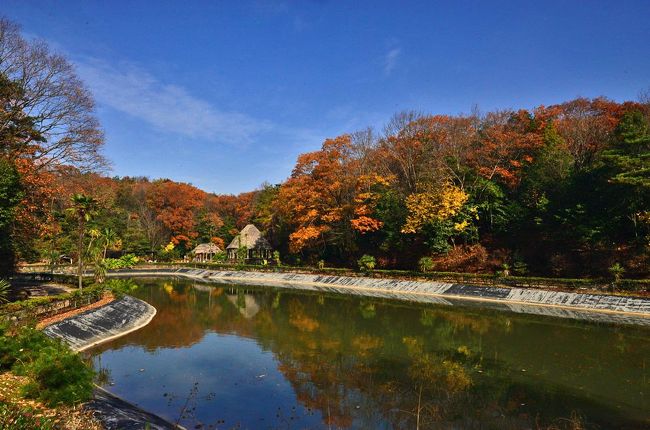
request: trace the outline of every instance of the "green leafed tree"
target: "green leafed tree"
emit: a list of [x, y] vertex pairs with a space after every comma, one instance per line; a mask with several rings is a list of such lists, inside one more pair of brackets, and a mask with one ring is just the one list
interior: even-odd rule
[[619, 183], [646, 190], [650, 189], [650, 125], [646, 116], [638, 110], [634, 110], [625, 114], [617, 127], [615, 142], [612, 149], [605, 152], [603, 158], [613, 166], [616, 171], [611, 181], [615, 183]]
[[621, 191], [620, 201], [625, 203], [628, 218], [632, 224], [636, 241], [649, 246], [650, 237], [650, 122], [647, 116], [638, 110], [632, 110], [623, 116], [617, 128], [613, 148], [603, 154], [604, 161], [608, 164], [612, 171], [609, 182], [620, 187]]
[[21, 199], [21, 189], [19, 175], [15, 167], [7, 160], [0, 158], [0, 276], [6, 276], [13, 271], [15, 262], [15, 254], [14, 250], [12, 228], [14, 220], [16, 207]]

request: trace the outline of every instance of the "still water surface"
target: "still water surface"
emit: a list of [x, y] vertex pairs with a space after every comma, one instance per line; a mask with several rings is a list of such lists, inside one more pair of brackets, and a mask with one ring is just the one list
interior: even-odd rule
[[119, 396], [187, 428], [222, 429], [523, 429], [608, 428], [633, 429], [650, 428], [650, 328], [612, 325], [501, 312], [474, 306], [421, 305], [270, 288], [224, 287], [177, 280], [134, 279], [113, 282], [131, 283], [131, 294], [152, 304], [159, 312], [148, 326], [90, 351], [102, 385]]

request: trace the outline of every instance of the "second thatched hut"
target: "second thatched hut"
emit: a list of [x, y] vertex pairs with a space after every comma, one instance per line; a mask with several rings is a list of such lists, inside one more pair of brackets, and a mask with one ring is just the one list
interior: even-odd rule
[[193, 261], [200, 262], [205, 262], [212, 261], [215, 255], [222, 251], [220, 247], [213, 243], [203, 243], [196, 246], [191, 252], [193, 256]]

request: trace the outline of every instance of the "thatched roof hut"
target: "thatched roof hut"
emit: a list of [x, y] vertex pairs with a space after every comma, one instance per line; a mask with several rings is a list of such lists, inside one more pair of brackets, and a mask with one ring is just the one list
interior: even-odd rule
[[271, 257], [272, 253], [272, 248], [269, 242], [264, 238], [259, 230], [252, 224], [247, 224], [240, 232], [230, 243], [227, 248], [228, 254], [228, 258], [234, 260], [238, 259], [238, 250], [245, 247], [247, 250], [247, 259], [266, 259]]
[[194, 256], [194, 261], [204, 262], [212, 259], [216, 253], [222, 252], [222, 249], [214, 243], [203, 243], [198, 245], [191, 251]]

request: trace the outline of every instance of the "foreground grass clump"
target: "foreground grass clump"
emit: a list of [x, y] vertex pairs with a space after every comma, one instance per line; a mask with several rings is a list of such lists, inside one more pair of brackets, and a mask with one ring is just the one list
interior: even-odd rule
[[40, 400], [49, 406], [68, 405], [75, 405], [89, 400], [92, 396], [94, 371], [80, 357], [59, 341], [51, 339], [38, 330], [28, 327], [19, 329], [13, 336], [3, 326], [0, 338], [0, 371], [4, 372], [9, 370], [18, 375], [26, 376], [28, 381], [22, 388], [22, 392], [25, 397]]
[[50, 407], [37, 400], [23, 398], [22, 387], [29, 382], [29, 378], [25, 376], [19, 376], [9, 372], [0, 373], [0, 430], [28, 430], [37, 429], [46, 430], [55, 429], [78, 430], [101, 430], [105, 428], [93, 415], [93, 411], [77, 406], [64, 406]]
[[21, 407], [11, 404], [0, 403], [0, 428], [7, 430], [34, 430], [32, 429], [48, 430], [56, 428], [54, 421], [50, 418], [36, 416], [36, 412], [32, 409], [27, 407]]

